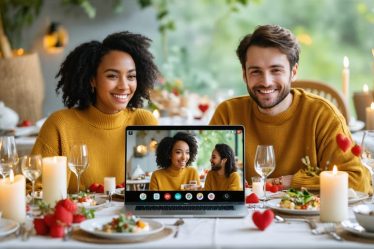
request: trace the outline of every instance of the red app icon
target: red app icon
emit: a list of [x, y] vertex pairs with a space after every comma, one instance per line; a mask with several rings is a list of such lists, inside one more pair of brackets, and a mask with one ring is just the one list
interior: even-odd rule
[[171, 194], [169, 193], [165, 193], [164, 196], [165, 201], [166, 200], [170, 200], [171, 198]]

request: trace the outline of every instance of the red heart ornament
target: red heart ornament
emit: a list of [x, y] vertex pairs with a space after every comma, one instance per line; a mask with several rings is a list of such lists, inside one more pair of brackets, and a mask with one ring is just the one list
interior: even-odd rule
[[259, 203], [259, 199], [257, 195], [254, 193], [252, 193], [246, 197], [246, 202], [247, 204], [254, 203]]
[[264, 231], [272, 222], [274, 218], [274, 214], [272, 210], [268, 209], [262, 213], [259, 211], [255, 211], [252, 216], [252, 219], [254, 223], [258, 228], [259, 230]]
[[209, 104], [199, 104], [198, 107], [204, 114], [208, 109], [209, 108]]
[[340, 133], [339, 133], [336, 138], [336, 140], [338, 144], [338, 145], [343, 152], [346, 152], [349, 148], [351, 146], [351, 142], [349, 138]]
[[356, 144], [356, 145], [352, 147], [351, 151], [355, 156], [359, 157], [361, 153], [361, 147], [360, 146]]

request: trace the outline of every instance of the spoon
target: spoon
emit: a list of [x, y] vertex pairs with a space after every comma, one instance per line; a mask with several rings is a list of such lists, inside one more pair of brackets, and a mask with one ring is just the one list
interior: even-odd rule
[[306, 222], [312, 230], [317, 228], [315, 221], [307, 219], [301, 218], [284, 218], [278, 215], [275, 215], [275, 218], [276, 222], [281, 223], [288, 223], [293, 221], [294, 222]]
[[179, 233], [179, 227], [184, 224], [184, 220], [181, 218], [179, 218], [174, 224], [175, 227], [176, 225], [176, 231], [174, 235], [174, 238], [177, 238]]

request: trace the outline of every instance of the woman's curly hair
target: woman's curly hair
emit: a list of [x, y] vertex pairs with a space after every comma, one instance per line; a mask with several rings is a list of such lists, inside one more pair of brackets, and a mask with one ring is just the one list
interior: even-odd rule
[[187, 143], [189, 147], [190, 157], [186, 165], [186, 166], [190, 166], [193, 161], [195, 161], [198, 149], [198, 144], [196, 139], [195, 136], [189, 133], [183, 132], [178, 132], [172, 137], [166, 137], [161, 140], [158, 145], [156, 151], [156, 162], [159, 168], [167, 168], [171, 166], [171, 156], [172, 150], [174, 146], [177, 141], [183, 141]]
[[56, 90], [57, 95], [61, 90], [64, 105], [69, 108], [76, 107], [80, 109], [84, 109], [96, 102], [96, 96], [95, 92], [91, 91], [91, 81], [96, 75], [98, 67], [101, 62], [103, 57], [111, 51], [122, 51], [130, 54], [135, 63], [136, 68], [137, 88], [127, 107], [132, 108], [142, 107], [144, 99], [150, 100], [149, 92], [153, 87], [159, 73], [157, 66], [153, 62], [154, 57], [148, 50], [151, 40], [148, 38], [139, 34], [134, 34], [126, 31], [112, 34], [106, 37], [103, 42], [93, 41], [81, 44], [70, 53], [62, 64], [55, 78], [60, 78]]

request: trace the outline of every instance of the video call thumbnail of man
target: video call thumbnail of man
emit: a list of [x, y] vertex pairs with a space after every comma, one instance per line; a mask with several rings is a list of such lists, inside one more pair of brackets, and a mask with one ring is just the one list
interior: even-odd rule
[[127, 190], [142, 191], [148, 190], [153, 191], [204, 190], [209, 191], [239, 191], [243, 189], [243, 135], [241, 131], [229, 130], [153, 130], [131, 131], [127, 131], [127, 143], [126, 184]]

